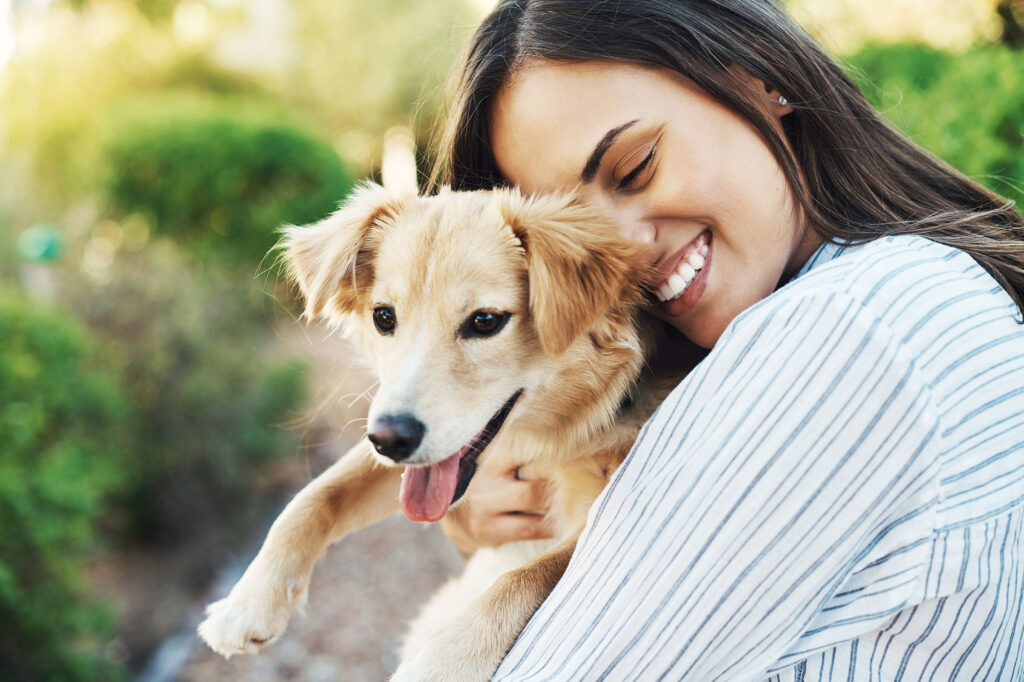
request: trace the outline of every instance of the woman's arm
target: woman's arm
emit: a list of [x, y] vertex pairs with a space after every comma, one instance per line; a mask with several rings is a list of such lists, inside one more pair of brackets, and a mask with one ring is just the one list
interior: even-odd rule
[[494, 678], [505, 680], [620, 679], [759, 680], [814, 628], [817, 646], [869, 631], [907, 605], [914, 580], [871, 601], [871, 610], [857, 623], [830, 622], [819, 610], [876, 544], [907, 546], [931, 533], [931, 510], [936, 500], [937, 418], [928, 392], [907, 353], [880, 322], [847, 295], [835, 294], [769, 299], [738, 318], [706, 360], [672, 394], [647, 425], [630, 456], [596, 504], [567, 573], [526, 628]]

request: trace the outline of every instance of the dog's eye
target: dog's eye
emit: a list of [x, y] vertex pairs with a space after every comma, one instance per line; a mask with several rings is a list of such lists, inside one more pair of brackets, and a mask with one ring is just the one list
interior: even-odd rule
[[460, 335], [464, 338], [487, 337], [492, 336], [500, 332], [510, 316], [510, 313], [502, 313], [486, 311], [476, 311], [467, 318], [460, 329]]
[[378, 331], [383, 335], [389, 335], [393, 333], [396, 325], [396, 320], [393, 309], [389, 306], [379, 306], [373, 309], [373, 321]]

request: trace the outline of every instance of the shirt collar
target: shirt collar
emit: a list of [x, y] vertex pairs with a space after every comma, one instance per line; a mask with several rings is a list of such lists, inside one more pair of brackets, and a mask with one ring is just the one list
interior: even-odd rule
[[799, 271], [792, 277], [790, 281], [797, 279], [819, 266], [824, 264], [838, 257], [849, 246], [826, 241], [811, 255]]

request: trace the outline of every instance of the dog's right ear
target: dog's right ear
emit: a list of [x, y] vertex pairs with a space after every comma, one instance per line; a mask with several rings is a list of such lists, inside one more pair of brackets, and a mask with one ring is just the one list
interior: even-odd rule
[[313, 319], [325, 314], [349, 314], [357, 309], [361, 298], [373, 283], [373, 257], [377, 240], [374, 234], [397, 216], [402, 200], [375, 183], [367, 183], [357, 188], [336, 212], [320, 222], [307, 226], [288, 226], [282, 229], [283, 236], [278, 246], [281, 251], [291, 278], [297, 283], [305, 300], [304, 316]]
[[645, 255], [647, 247], [619, 236], [614, 226], [594, 209], [580, 202], [572, 194], [525, 196], [511, 188], [498, 193], [503, 218], [524, 247], [528, 271], [529, 305], [541, 345], [549, 355], [560, 355], [599, 318], [619, 302], [632, 305], [640, 302], [641, 286], [648, 269]]

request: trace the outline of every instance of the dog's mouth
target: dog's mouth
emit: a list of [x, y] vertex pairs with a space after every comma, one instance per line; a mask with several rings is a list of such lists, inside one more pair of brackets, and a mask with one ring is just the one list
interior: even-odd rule
[[523, 391], [521, 388], [513, 394], [488, 422], [480, 432], [454, 454], [442, 461], [428, 466], [407, 467], [403, 473], [400, 494], [400, 504], [404, 515], [412, 521], [421, 522], [435, 522], [444, 517], [448, 510], [465, 492], [476, 470], [478, 457], [497, 434]]

